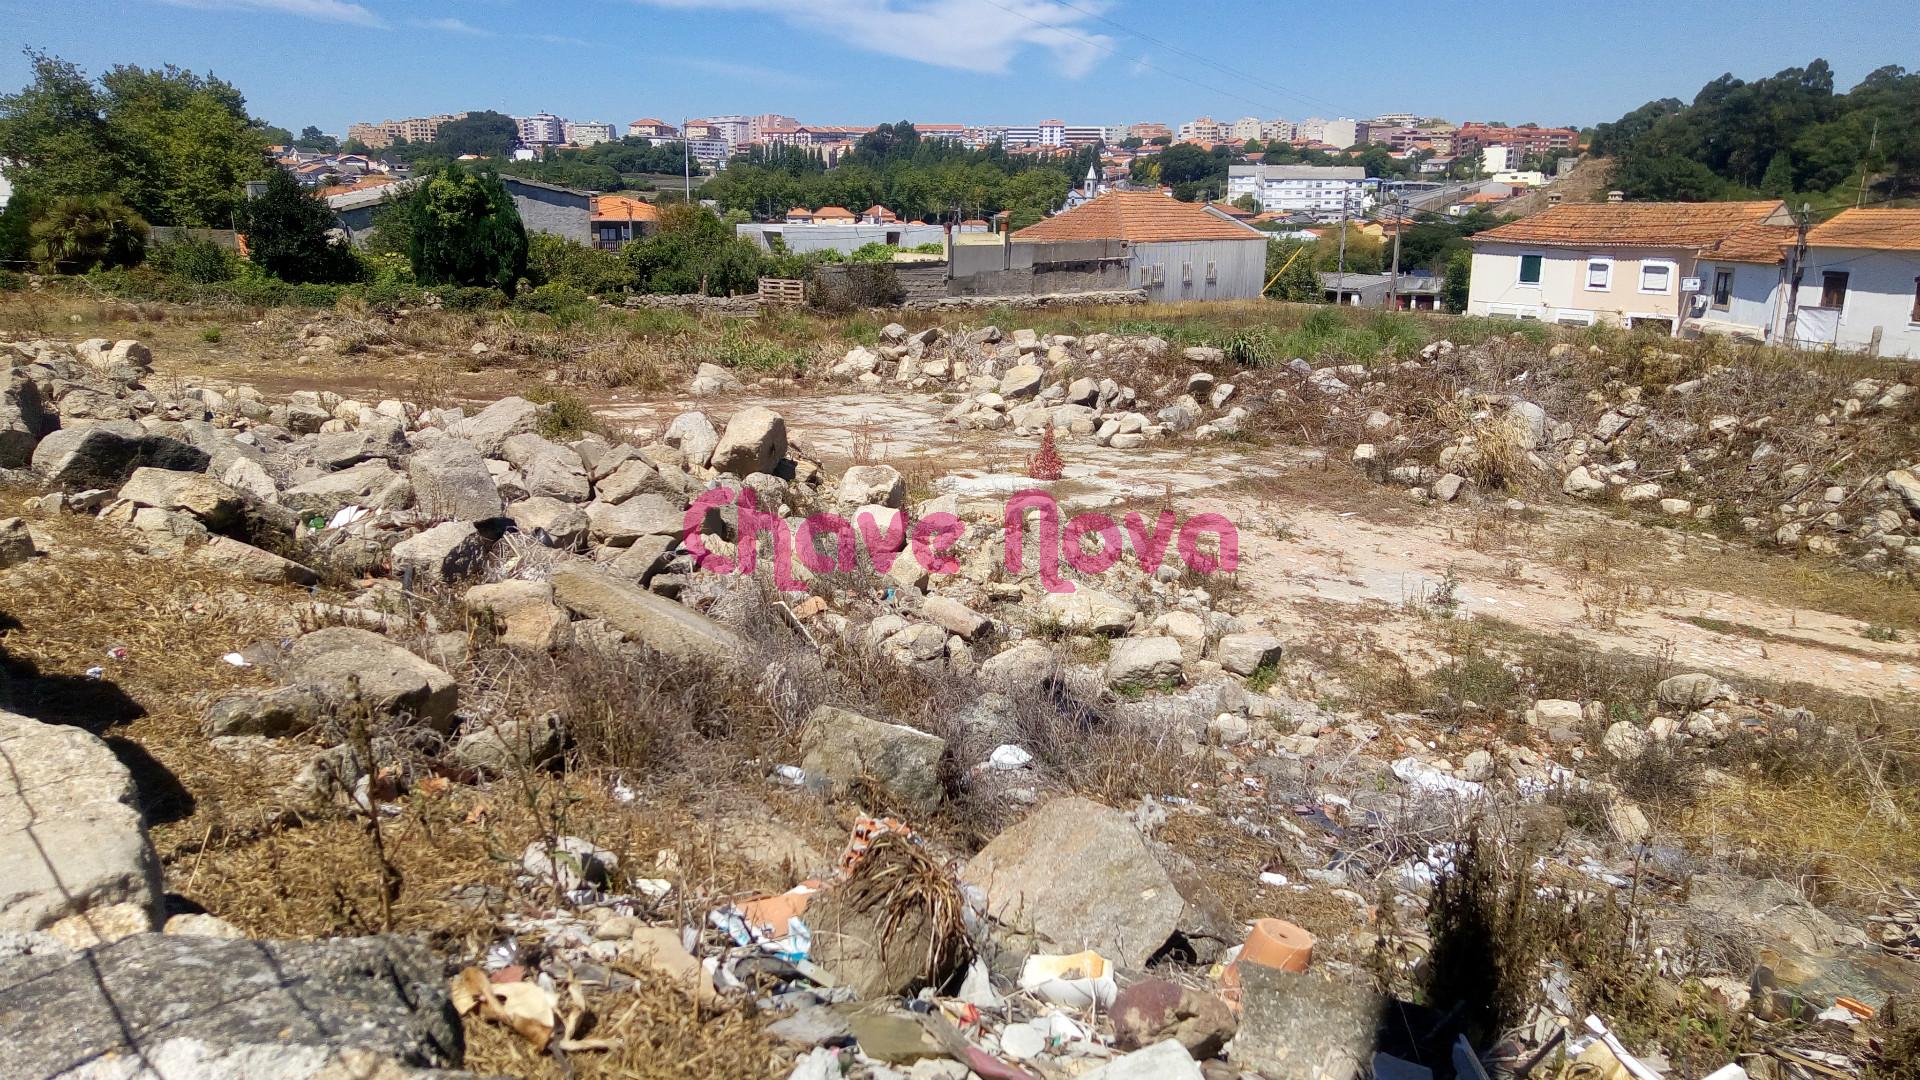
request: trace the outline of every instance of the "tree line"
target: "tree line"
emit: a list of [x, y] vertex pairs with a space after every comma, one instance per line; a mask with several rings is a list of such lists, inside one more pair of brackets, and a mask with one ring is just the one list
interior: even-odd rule
[[1824, 59], [1747, 83], [1728, 73], [1703, 86], [1690, 103], [1673, 97], [1655, 100], [1595, 129], [1591, 153], [1616, 159], [1612, 184], [1635, 199], [1691, 201], [1770, 197], [1828, 205], [1852, 205], [1863, 196], [1880, 200], [1920, 195], [1920, 75], [1893, 64], [1875, 70], [1849, 91], [1836, 93], [1833, 71]]

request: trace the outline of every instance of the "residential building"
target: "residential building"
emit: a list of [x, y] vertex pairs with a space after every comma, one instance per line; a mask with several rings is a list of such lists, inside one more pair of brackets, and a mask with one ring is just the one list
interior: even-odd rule
[[1230, 165], [1228, 171], [1227, 200], [1232, 201], [1246, 195], [1255, 196], [1264, 211], [1280, 213], [1302, 212], [1321, 220], [1337, 220], [1344, 215], [1357, 215], [1365, 209], [1365, 168], [1353, 166]]
[[857, 223], [857, 217], [849, 210], [843, 207], [829, 205], [819, 208], [813, 212], [813, 225], [851, 225]]
[[1181, 202], [1155, 192], [1113, 191], [1015, 233], [1011, 245], [1098, 242], [1121, 245], [1129, 257], [1128, 280], [1133, 287], [1144, 290], [1151, 301], [1254, 298], [1260, 296], [1265, 282], [1266, 233], [1198, 204]]
[[1320, 136], [1315, 140], [1342, 150], [1367, 142], [1370, 123], [1349, 118], [1341, 118], [1336, 120], [1322, 121]]
[[1134, 123], [1127, 126], [1123, 138], [1138, 138], [1145, 142], [1150, 142], [1154, 139], [1161, 137], [1172, 138], [1175, 133], [1164, 124], [1151, 122]]
[[690, 121], [688, 125], [690, 134], [695, 124], [704, 125], [711, 138], [717, 138], [724, 143], [729, 154], [737, 147], [749, 141], [752, 119], [743, 115], [725, 115], [706, 118], [698, 121]]
[[1383, 125], [1376, 121], [1369, 126], [1366, 137], [1370, 144], [1388, 146], [1394, 153], [1407, 153], [1425, 149], [1440, 154], [1450, 154], [1453, 148], [1453, 128], [1444, 125], [1432, 128], [1409, 125]]
[[358, 141], [372, 149], [383, 149], [402, 139], [412, 143], [432, 142], [442, 124], [466, 117], [468, 113], [460, 113], [382, 121], [378, 124], [356, 123], [348, 128], [348, 139]]
[[717, 138], [699, 138], [695, 137], [677, 141], [684, 141], [687, 147], [687, 151], [691, 158], [703, 164], [716, 166], [724, 165], [730, 155], [729, 147], [724, 140]]
[[1297, 137], [1298, 131], [1297, 126], [1291, 122], [1281, 119], [1276, 119], [1262, 123], [1260, 138], [1267, 141], [1291, 142]]
[[771, 131], [788, 131], [798, 128], [801, 124], [795, 118], [778, 114], [762, 114], [748, 119], [746, 141], [753, 142], [768, 142], [767, 133]]
[[627, 136], [654, 139], [677, 139], [681, 133], [675, 126], [655, 118], [644, 118], [630, 122], [626, 129]]
[[[1511, 146], [1497, 144], [1477, 147], [1481, 155], [1480, 172], [1490, 174], [1507, 172], [1519, 165], [1521, 155], [1515, 153]], [[1465, 152], [1471, 152], [1472, 148]]]
[[1316, 117], [1310, 117], [1295, 125], [1295, 132], [1293, 141], [1299, 143], [1319, 143], [1325, 141], [1324, 136], [1328, 120]]
[[1243, 143], [1249, 140], [1255, 140], [1263, 138], [1264, 121], [1252, 116], [1244, 116], [1234, 121], [1228, 128], [1228, 136], [1233, 142]]
[[1323, 273], [1318, 275], [1325, 299], [1331, 303], [1360, 307], [1393, 307], [1397, 310], [1438, 310], [1443, 279], [1429, 275], [1402, 274], [1396, 279], [1389, 274]]
[[1475, 123], [1464, 123], [1455, 132], [1455, 147], [1457, 152], [1470, 152], [1474, 149], [1495, 146], [1507, 146], [1520, 156], [1570, 151], [1578, 144], [1579, 132], [1572, 128], [1543, 128], [1535, 126], [1501, 127]]
[[1414, 126], [1420, 123], [1423, 118], [1411, 113], [1388, 113], [1377, 116], [1372, 122], [1373, 124], [1387, 127]]
[[1222, 141], [1228, 137], [1229, 127], [1218, 122], [1209, 117], [1203, 116], [1181, 125], [1177, 134], [1177, 141], [1213, 143]]
[[524, 117], [512, 117], [518, 128], [520, 142], [530, 145], [557, 144], [566, 141], [567, 122], [562, 118], [550, 113], [543, 112]]
[[613, 124], [597, 122], [568, 122], [565, 126], [566, 143], [576, 146], [585, 147], [613, 141], [615, 137]]
[[872, 225], [898, 224], [898, 216], [887, 208], [875, 203], [860, 214], [860, 223]]
[[867, 244], [883, 243], [901, 247], [915, 247], [925, 244], [942, 242], [946, 234], [944, 226], [910, 223], [869, 224], [855, 221], [850, 213], [840, 208], [822, 208], [826, 211], [838, 210], [831, 223], [802, 220], [817, 215], [795, 207], [782, 223], [744, 223], [736, 226], [736, 235], [751, 241], [764, 250], [773, 250], [775, 238], [784, 250], [802, 254], [827, 250], [849, 254]]
[[599, 194], [592, 197], [590, 223], [593, 246], [602, 250], [618, 250], [630, 241], [639, 239], [657, 230], [660, 219], [659, 210], [650, 203], [633, 196], [622, 194]]
[[1796, 342], [1870, 352], [1885, 357], [1920, 359], [1920, 209], [1849, 209], [1808, 232], [1806, 255], [1800, 271], [1792, 337]]
[[1784, 202], [1563, 204], [1473, 236], [1472, 272], [1468, 313], [1581, 326], [1605, 323], [1629, 326], [1652, 325], [1676, 334], [1688, 309], [1683, 307], [1686, 282], [1711, 267], [1710, 252], [1750, 226], [1790, 224]]
[[1781, 325], [1786, 292], [1783, 287], [1788, 251], [1797, 242], [1798, 228], [1789, 223], [1766, 220], [1733, 231], [1710, 247], [1703, 250], [1695, 272], [1703, 288], [1692, 300], [1682, 332], [1714, 332], [1761, 342], [1775, 341]]

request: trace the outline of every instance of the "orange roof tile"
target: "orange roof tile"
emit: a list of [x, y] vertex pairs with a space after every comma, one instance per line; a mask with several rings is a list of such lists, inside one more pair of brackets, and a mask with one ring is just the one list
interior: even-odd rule
[[787, 217], [811, 217], [813, 212], [804, 207], [795, 207], [787, 211]]
[[661, 120], [653, 118], [643, 118], [631, 122], [628, 126], [642, 126], [669, 127], [672, 126]]
[[862, 216], [877, 216], [885, 218], [892, 218], [897, 217], [889, 209], [879, 204], [875, 204], [864, 211]]
[[1775, 218], [1785, 219], [1784, 202], [1772, 201], [1703, 203], [1620, 203], [1562, 204], [1535, 215], [1477, 234], [1472, 241], [1529, 243], [1547, 246], [1703, 248], [1718, 243], [1737, 230]]
[[1028, 241], [1056, 241], [1118, 239], [1133, 242], [1264, 239], [1266, 235], [1251, 227], [1225, 218], [1196, 203], [1181, 202], [1154, 192], [1114, 192], [1103, 194], [1078, 207], [1056, 215], [1014, 234], [1014, 239]]
[[817, 210], [813, 211], [812, 216], [816, 218], [826, 218], [830, 217], [841, 218], [853, 218], [857, 216], [842, 206], [822, 206]]
[[1920, 209], [1856, 209], [1847, 209], [1832, 219], [1810, 230], [1807, 242], [1812, 246], [1837, 247], [1873, 250], [1920, 251]]
[[659, 222], [659, 212], [657, 208], [643, 199], [617, 193], [594, 195], [591, 214], [593, 220], [625, 220]]
[[1795, 243], [1797, 229], [1791, 225], [1757, 223], [1738, 229], [1702, 252], [1703, 256], [1719, 261], [1766, 264], [1778, 264], [1785, 261], [1785, 248]]
[[323, 198], [358, 191], [367, 190], [395, 183], [396, 179], [383, 175], [375, 174], [362, 177], [354, 182], [327, 186], [316, 189], [316, 194]]

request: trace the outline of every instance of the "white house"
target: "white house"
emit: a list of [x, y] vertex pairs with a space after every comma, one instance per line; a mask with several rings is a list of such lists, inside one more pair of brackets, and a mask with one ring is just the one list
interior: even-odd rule
[[1151, 301], [1248, 299], [1260, 297], [1265, 281], [1265, 258], [1268, 235], [1202, 204], [1178, 201], [1157, 192], [1109, 191], [1071, 210], [1066, 210], [1012, 235], [1012, 245], [1051, 244], [1066, 250], [1100, 246], [1101, 241], [1127, 253], [1127, 284], [1144, 291]]
[[[1711, 305], [1720, 279], [1704, 280], [1719, 264], [1711, 261], [1716, 250], [1731, 249], [1735, 234], [1744, 234], [1736, 253], [1745, 258], [1764, 257], [1769, 242], [1790, 243], [1793, 231], [1784, 202], [1563, 204], [1474, 236], [1468, 314], [1545, 321], [1568, 325], [1618, 324], [1629, 326], [1650, 325], [1678, 334], [1684, 317], [1698, 312], [1697, 296], [1705, 295]], [[1764, 263], [1741, 263], [1728, 259], [1725, 286], [1731, 295], [1722, 313], [1732, 320], [1731, 291], [1746, 295], [1764, 285], [1769, 273], [1777, 283], [1780, 271]], [[1764, 336], [1768, 324], [1761, 318], [1749, 327], [1756, 336]], [[1689, 279], [1701, 279], [1698, 291], [1685, 288]], [[1760, 227], [1776, 229], [1771, 235], [1750, 231]], [[1743, 318], [1758, 314], [1742, 307]]]
[[1782, 333], [1801, 344], [1867, 351], [1886, 357], [1920, 359], [1920, 209], [1849, 209], [1809, 231], [1805, 258], [1798, 275], [1799, 285], [1791, 332], [1783, 326]]
[[1279, 213], [1308, 213], [1318, 220], [1338, 220], [1343, 214], [1358, 216], [1365, 208], [1365, 169], [1359, 167], [1268, 165], [1231, 165], [1228, 174], [1227, 201], [1233, 201], [1245, 195], [1255, 196], [1264, 211]]

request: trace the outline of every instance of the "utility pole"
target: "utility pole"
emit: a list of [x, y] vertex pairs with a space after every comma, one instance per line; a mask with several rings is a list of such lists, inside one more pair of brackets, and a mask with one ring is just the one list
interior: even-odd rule
[[1394, 238], [1389, 293], [1389, 310], [1398, 310], [1398, 282], [1401, 245], [1401, 235], [1404, 229], [1404, 218], [1405, 199], [1404, 191], [1396, 197], [1393, 215]]
[[683, 117], [682, 131], [683, 155], [683, 168], [685, 188], [685, 201], [691, 206], [690, 138], [688, 131], [690, 120]]
[[1877, 135], [1879, 120], [1875, 118], [1873, 125], [1868, 148], [1861, 162], [1862, 177], [1856, 202], [1856, 209], [1864, 204], [1864, 196], [1868, 181], [1870, 162], [1877, 145]]
[[1336, 282], [1336, 302], [1344, 303], [1343, 297], [1345, 268], [1345, 255], [1347, 236], [1347, 222], [1350, 208], [1351, 188], [1342, 187], [1342, 212]]
[[1804, 264], [1810, 221], [1810, 205], [1803, 202], [1801, 210], [1793, 216], [1797, 227], [1797, 238], [1794, 246], [1789, 253], [1787, 267], [1787, 304], [1783, 337], [1784, 343], [1791, 347], [1797, 336], [1797, 301]]

